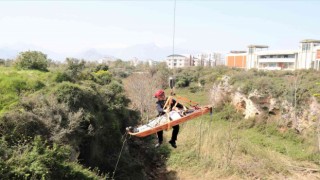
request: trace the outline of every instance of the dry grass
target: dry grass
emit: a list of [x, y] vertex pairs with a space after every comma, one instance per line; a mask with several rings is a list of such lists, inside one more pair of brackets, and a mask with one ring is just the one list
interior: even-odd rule
[[[264, 179], [299, 179], [300, 177], [314, 179], [320, 176], [319, 171], [309, 171], [293, 167], [303, 167], [307, 169], [320, 169], [314, 163], [298, 161], [286, 155], [280, 153], [268, 147], [264, 147], [249, 140], [243, 133], [244, 130], [238, 129], [235, 123], [218, 120], [210, 121], [210, 117], [207, 115], [188, 122], [182, 125], [177, 143], [179, 148], [173, 150], [167, 162], [167, 169], [176, 171], [176, 179]], [[166, 133], [168, 139], [172, 132]]]

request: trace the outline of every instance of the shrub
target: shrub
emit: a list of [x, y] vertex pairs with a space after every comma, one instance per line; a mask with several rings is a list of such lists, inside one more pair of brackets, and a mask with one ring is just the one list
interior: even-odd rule
[[19, 69], [32, 69], [44, 71], [47, 71], [48, 64], [49, 62], [47, 58], [47, 55], [39, 51], [28, 51], [24, 52], [21, 52], [17, 58], [15, 62], [15, 66]]
[[198, 91], [202, 89], [201, 87], [194, 85], [189, 87], [189, 91], [192, 93], [196, 93]]
[[109, 69], [108, 65], [103, 64], [99, 64], [99, 65], [95, 67], [95, 72], [97, 72], [101, 70], [106, 71], [110, 70]]
[[105, 85], [110, 83], [112, 78], [112, 76], [110, 72], [104, 70], [100, 70], [96, 72], [93, 74], [97, 77], [96, 79], [97, 83], [102, 84], [100, 85]]
[[56, 82], [71, 81], [72, 81], [72, 79], [67, 73], [63, 72], [64, 73], [58, 72], [56, 75], [55, 80]]
[[81, 60], [73, 58], [68, 58], [66, 59], [67, 63], [67, 67], [66, 74], [74, 81], [76, 81], [80, 79], [81, 73], [84, 70], [86, 62], [83, 60]]
[[36, 136], [33, 141], [29, 144], [18, 144], [15, 148], [13, 147], [3, 146], [8, 153], [7, 156], [9, 157], [1, 156], [0, 167], [5, 167], [0, 169], [0, 178], [3, 179], [101, 179], [104, 177], [100, 177], [94, 173], [84, 168], [75, 162], [71, 162], [69, 158], [71, 154], [70, 147], [68, 146], [60, 146], [54, 143], [52, 147], [45, 141], [41, 140], [40, 136]]

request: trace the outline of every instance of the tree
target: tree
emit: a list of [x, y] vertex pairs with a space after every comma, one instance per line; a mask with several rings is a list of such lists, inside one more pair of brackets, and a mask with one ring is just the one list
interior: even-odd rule
[[44, 71], [48, 71], [47, 69], [49, 62], [47, 58], [47, 55], [39, 51], [26, 51], [20, 53], [15, 62], [15, 66], [19, 69], [34, 69]]
[[129, 97], [130, 97], [133, 108], [138, 110], [141, 114], [142, 119], [144, 119], [148, 120], [152, 116], [155, 111], [155, 101], [153, 97], [153, 94], [159, 86], [159, 84], [156, 79], [152, 77], [149, 73], [135, 73], [130, 76], [129, 76], [125, 82], [125, 88], [127, 92]]
[[0, 59], [0, 65], [5, 65], [5, 60], [4, 59]]
[[66, 58], [67, 65], [67, 69], [66, 72], [69, 76], [69, 77], [75, 81], [79, 80], [80, 78], [80, 77], [82, 70], [84, 70], [86, 63], [84, 60], [80, 60], [75, 58]]
[[151, 71], [150, 73], [152, 77], [152, 79], [153, 77], [158, 84], [157, 85], [157, 86], [163, 89], [166, 89], [168, 86], [168, 79], [171, 74], [171, 73], [166, 64], [167, 63], [160, 63], [154, 67], [158, 70], [156, 70], [156, 73]]

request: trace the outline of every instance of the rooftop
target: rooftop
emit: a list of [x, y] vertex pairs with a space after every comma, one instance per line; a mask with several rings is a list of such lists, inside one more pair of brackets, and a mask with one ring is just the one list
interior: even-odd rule
[[299, 52], [296, 50], [269, 50], [267, 51], [260, 51], [255, 53], [258, 55], [282, 55], [295, 54]]
[[299, 42], [301, 43], [320, 43], [320, 40], [310, 39], [305, 39], [301, 41]]
[[238, 51], [232, 50], [234, 51], [230, 51], [230, 53], [238, 54], [241, 53], [246, 53], [248, 51]]
[[168, 56], [166, 57], [187, 57], [184, 55], [177, 54], [173, 54]]
[[264, 45], [249, 45], [246, 47], [251, 48], [267, 48], [270, 46]]

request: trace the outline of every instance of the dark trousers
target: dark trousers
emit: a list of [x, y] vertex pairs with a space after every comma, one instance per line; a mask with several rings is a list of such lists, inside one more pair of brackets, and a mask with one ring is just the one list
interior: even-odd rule
[[[179, 125], [174, 126], [172, 127], [173, 129], [172, 134], [171, 141], [176, 141], [177, 139], [177, 138], [179, 131]], [[157, 134], [159, 143], [162, 143], [163, 141], [163, 131], [161, 131], [157, 132]]]

